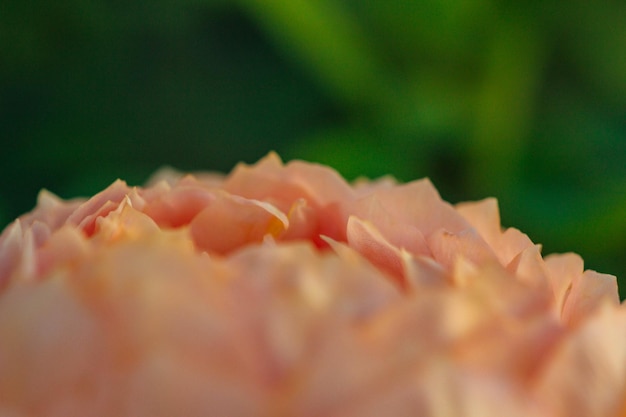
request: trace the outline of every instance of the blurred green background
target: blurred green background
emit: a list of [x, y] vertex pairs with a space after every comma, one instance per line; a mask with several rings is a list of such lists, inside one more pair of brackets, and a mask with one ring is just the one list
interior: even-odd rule
[[33, 207], [37, 191], [43, 186], [64, 197], [93, 194], [119, 177], [140, 185], [157, 167], [168, 164], [183, 170], [230, 170], [240, 159], [251, 163], [274, 149], [285, 159], [299, 158], [331, 164], [350, 179], [360, 175], [374, 177], [389, 173], [404, 181], [429, 175], [445, 199], [454, 202], [498, 196], [504, 225], [518, 227], [544, 246], [544, 253], [574, 251], [585, 257], [587, 267], [618, 275], [626, 286], [626, 2], [620, 0], [583, 1], [537, 0], [160, 0], [127, 2], [120, 0], [8, 0], [0, 5], [0, 225]]

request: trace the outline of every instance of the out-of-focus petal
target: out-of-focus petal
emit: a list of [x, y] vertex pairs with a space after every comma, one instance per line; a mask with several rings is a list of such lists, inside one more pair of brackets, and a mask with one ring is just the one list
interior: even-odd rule
[[427, 179], [399, 186], [392, 178], [348, 184], [331, 168], [299, 161], [284, 164], [273, 152], [254, 165], [239, 165], [230, 175], [161, 173], [145, 187], [129, 187], [119, 180], [91, 199], [66, 201], [42, 190], [35, 209], [16, 220], [0, 234], [0, 415], [31, 417], [262, 415], [332, 416], [535, 416], [539, 417], [620, 416], [626, 408], [626, 307], [619, 306], [615, 277], [584, 270], [581, 257], [571, 254], [542, 257], [541, 248], [516, 228], [502, 229], [495, 199], [450, 206]]
[[38, 263], [37, 267], [39, 276], [46, 276], [57, 267], [63, 265], [67, 266], [79, 261], [85, 259], [90, 250], [88, 243], [83, 234], [76, 228], [66, 225], [53, 233], [43, 246], [39, 249], [38, 256]]
[[143, 211], [162, 227], [178, 227], [189, 224], [205, 207], [215, 200], [215, 194], [209, 191], [205, 188], [198, 185], [189, 185], [185, 186], [177, 186], [161, 195], [150, 198]]
[[94, 231], [96, 219], [101, 216], [104, 216], [116, 208], [118, 205], [130, 191], [125, 181], [117, 180], [103, 191], [97, 194], [82, 204], [67, 218], [67, 222], [78, 227], [84, 231], [87, 235], [91, 235]]
[[623, 306], [617, 310], [608, 302], [577, 329], [555, 349], [535, 387], [537, 397], [552, 408], [552, 415], [573, 417], [606, 416], [622, 416], [626, 408], [625, 394], [626, 390], [626, 310]]

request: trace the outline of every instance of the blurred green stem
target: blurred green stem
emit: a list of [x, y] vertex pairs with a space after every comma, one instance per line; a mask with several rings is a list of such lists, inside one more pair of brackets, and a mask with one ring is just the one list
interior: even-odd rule
[[386, 78], [381, 64], [363, 30], [339, 2], [328, 0], [240, 0], [242, 5], [274, 40], [279, 47], [288, 55], [303, 63], [308, 71], [319, 80], [329, 94], [342, 103], [359, 107], [375, 104], [388, 93], [380, 81]]
[[485, 59], [484, 82], [479, 88], [475, 108], [475, 115], [469, 151], [469, 186], [471, 191], [477, 195], [496, 194], [501, 197], [505, 197], [508, 185], [520, 180], [521, 157], [525, 151], [525, 142], [529, 134], [533, 107], [541, 80], [545, 48], [543, 39], [536, 28], [529, 24], [529, 19], [501, 19], [498, 23]]

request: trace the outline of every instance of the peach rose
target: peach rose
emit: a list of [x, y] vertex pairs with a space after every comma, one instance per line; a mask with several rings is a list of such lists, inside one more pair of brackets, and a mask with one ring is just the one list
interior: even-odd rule
[[615, 277], [583, 270], [583, 259], [573, 254], [541, 256], [539, 247], [517, 229], [502, 229], [495, 199], [453, 206], [443, 201], [428, 179], [400, 185], [388, 178], [349, 184], [328, 167], [296, 161], [285, 165], [272, 153], [253, 166], [239, 165], [228, 175], [161, 172], [145, 187], [130, 187], [120, 180], [90, 199], [64, 201], [42, 190], [35, 209], [9, 225], [0, 236], [0, 417], [89, 416], [495, 416], [623, 416], [626, 408], [626, 310], [619, 302]]

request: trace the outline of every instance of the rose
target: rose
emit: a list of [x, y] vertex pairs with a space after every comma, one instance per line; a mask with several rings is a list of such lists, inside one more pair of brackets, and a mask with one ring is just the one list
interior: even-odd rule
[[228, 176], [213, 174], [182, 175], [171, 171], [160, 172], [145, 188], [130, 187], [120, 180], [90, 199], [63, 201], [45, 190], [40, 193], [36, 209], [13, 222], [0, 237], [0, 416], [285, 415], [397, 416], [512, 415], [555, 416], [621, 415], [626, 371], [626, 314], [619, 304], [615, 277], [584, 270], [581, 258], [574, 254], [541, 256], [539, 247], [518, 229], [502, 229], [495, 199], [453, 206], [443, 201], [428, 179], [401, 185], [389, 178], [348, 184], [330, 168], [298, 161], [284, 165], [274, 153], [252, 166], [240, 165]]

